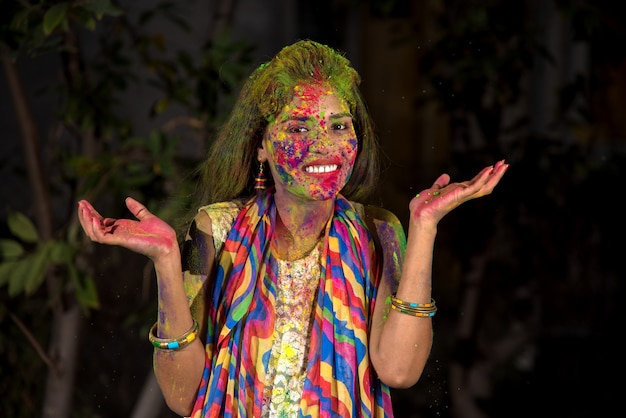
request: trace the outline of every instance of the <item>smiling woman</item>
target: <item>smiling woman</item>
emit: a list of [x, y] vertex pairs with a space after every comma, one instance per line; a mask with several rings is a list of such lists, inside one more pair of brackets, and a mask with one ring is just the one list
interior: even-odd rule
[[377, 142], [359, 87], [360, 78], [345, 57], [330, 47], [306, 39], [284, 48], [272, 60], [255, 70], [242, 90], [230, 117], [212, 146], [206, 162], [200, 200], [180, 252], [175, 231], [133, 198], [125, 202], [137, 220], [103, 218], [87, 201], [80, 201], [78, 214], [85, 233], [96, 243], [119, 245], [147, 256], [154, 261], [158, 286], [158, 314], [149, 339], [154, 347], [154, 369], [168, 406], [177, 413], [195, 418], [221, 416], [293, 416], [392, 417], [393, 413], [389, 387], [409, 387], [419, 380], [432, 344], [432, 318], [437, 308], [431, 296], [432, 254], [438, 221], [462, 203], [491, 193], [509, 166], [501, 161], [480, 171], [472, 180], [452, 184], [446, 173], [409, 202], [410, 218], [407, 238], [396, 216], [383, 209], [359, 204], [374, 187], [378, 173]]

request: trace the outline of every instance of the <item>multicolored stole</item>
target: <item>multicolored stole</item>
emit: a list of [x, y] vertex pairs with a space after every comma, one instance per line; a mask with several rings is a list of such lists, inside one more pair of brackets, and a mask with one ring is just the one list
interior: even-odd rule
[[[218, 257], [217, 274], [209, 302], [205, 370], [191, 417], [260, 417], [262, 409], [265, 377], [271, 352], [276, 293], [277, 263], [269, 249], [276, 215], [273, 194], [270, 189], [264, 196], [254, 199], [241, 209]], [[308, 359], [307, 375], [300, 404], [301, 417], [393, 417], [389, 387], [378, 380], [368, 358], [368, 334], [375, 301], [379, 274], [371, 235], [355, 210], [345, 198], [338, 196], [335, 202], [334, 214], [327, 224], [321, 263], [321, 277], [315, 304]]]

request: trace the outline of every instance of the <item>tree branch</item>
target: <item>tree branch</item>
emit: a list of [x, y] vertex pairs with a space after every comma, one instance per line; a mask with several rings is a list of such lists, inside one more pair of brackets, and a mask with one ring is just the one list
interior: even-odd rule
[[22, 321], [16, 316], [12, 312], [8, 312], [11, 319], [25, 336], [35, 350], [39, 356], [50, 369], [54, 373], [58, 373], [58, 369], [56, 365], [49, 356], [47, 356], [45, 352], [39, 343]]
[[8, 56], [2, 55], [2, 61], [17, 118], [22, 135], [23, 147], [28, 176], [33, 196], [33, 202], [36, 215], [36, 220], [42, 240], [51, 240], [53, 228], [52, 221], [51, 199], [43, 171], [40, 153], [40, 142], [39, 133], [31, 110], [15, 63]]

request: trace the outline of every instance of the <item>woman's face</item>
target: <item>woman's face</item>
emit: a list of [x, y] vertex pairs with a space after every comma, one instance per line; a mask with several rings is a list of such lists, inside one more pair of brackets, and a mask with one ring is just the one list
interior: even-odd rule
[[297, 197], [319, 200], [333, 199], [346, 184], [352, 171], [357, 153], [358, 143], [351, 115], [347, 104], [327, 84], [306, 84], [295, 86], [293, 98], [267, 127], [262, 146], [259, 150], [260, 158], [268, 161], [274, 180], [277, 193], [289, 193]]

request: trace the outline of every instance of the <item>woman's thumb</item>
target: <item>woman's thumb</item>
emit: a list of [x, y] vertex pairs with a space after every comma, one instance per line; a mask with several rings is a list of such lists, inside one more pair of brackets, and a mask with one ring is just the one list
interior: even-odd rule
[[146, 207], [141, 203], [131, 197], [127, 197], [125, 201], [127, 207], [130, 211], [137, 219], [141, 220], [146, 218], [150, 213]]

